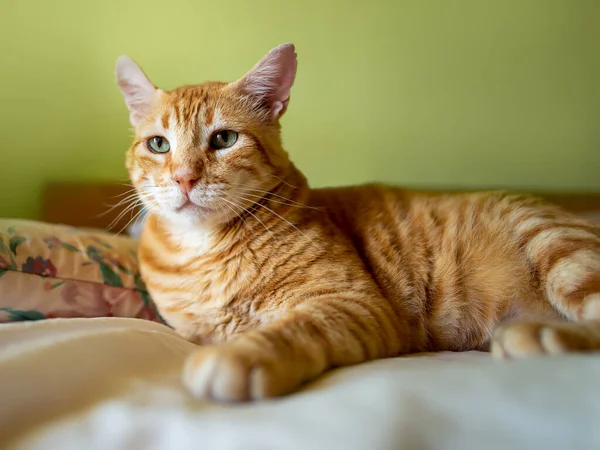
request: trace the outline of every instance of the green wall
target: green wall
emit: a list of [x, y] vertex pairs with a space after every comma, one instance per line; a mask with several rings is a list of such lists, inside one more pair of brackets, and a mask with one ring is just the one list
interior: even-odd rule
[[49, 180], [126, 179], [122, 161], [131, 136], [126, 111], [113, 80], [113, 61], [124, 52], [138, 61], [157, 85], [165, 88], [212, 79], [231, 80], [245, 73], [269, 48], [286, 41], [296, 43], [300, 67], [289, 110], [283, 121], [285, 146], [316, 186], [379, 180], [421, 186], [452, 187], [503, 187], [600, 191], [600, 0], [395, 0], [319, 0], [278, 1], [220, 0], [53, 0], [2, 0], [0, 42], [0, 216], [37, 217], [40, 187]]

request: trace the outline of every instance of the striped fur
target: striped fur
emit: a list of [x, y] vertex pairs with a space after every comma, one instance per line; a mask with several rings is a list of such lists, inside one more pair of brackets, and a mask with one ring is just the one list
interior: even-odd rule
[[[287, 105], [289, 85], [278, 98], [246, 90], [247, 82], [190, 85], [167, 92], [156, 89], [145, 98], [134, 98], [143, 105], [144, 113], [131, 112], [137, 135], [126, 159], [131, 178], [150, 214], [145, 225], [139, 253], [143, 277], [163, 317], [184, 337], [202, 346], [187, 360], [183, 381], [194, 395], [226, 401], [250, 400], [287, 394], [330, 368], [412, 352], [451, 350], [490, 349], [500, 358], [600, 349], [600, 229], [564, 211], [531, 198], [496, 191], [455, 195], [433, 194], [377, 185], [312, 190], [281, 146], [278, 118]], [[291, 60], [292, 46], [282, 46], [244, 80], [259, 78], [260, 89], [286, 77], [263, 81]], [[216, 151], [209, 148], [211, 134], [222, 129], [236, 130], [240, 137], [232, 148]], [[174, 171], [186, 169], [198, 180], [187, 198], [172, 179]], [[172, 147], [168, 154], [152, 154], [146, 146], [147, 138], [158, 135], [168, 139]], [[122, 69], [119, 84], [130, 87], [130, 78]]]

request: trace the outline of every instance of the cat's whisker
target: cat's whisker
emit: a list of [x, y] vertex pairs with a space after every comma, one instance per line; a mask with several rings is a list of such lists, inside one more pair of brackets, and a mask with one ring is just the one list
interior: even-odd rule
[[275, 237], [272, 232], [264, 223], [264, 222], [253, 213], [249, 210], [244, 208], [244, 207], [233, 202], [223, 197], [220, 199], [228, 203], [241, 209], [242, 212], [246, 212], [253, 216], [265, 229], [270, 235], [273, 240], [276, 241]]
[[128, 213], [133, 214], [133, 213], [138, 205], [133, 205], [132, 207], [122, 212], [119, 216], [112, 220], [110, 224], [106, 228], [110, 230], [113, 229], [127, 214]]
[[272, 196], [288, 201], [291, 205], [295, 205], [299, 207], [321, 211], [324, 209], [315, 207], [298, 202], [275, 193], [258, 189], [246, 188], [240, 188], [245, 194], [255, 192], [261, 194], [259, 197]]
[[[271, 199], [269, 199], [269, 201], [275, 203], [283, 205], [291, 206], [295, 206], [299, 208], [306, 209], [304, 208], [311, 209], [319, 209], [317, 208], [298, 204], [294, 203], [290, 203], [282, 201]], [[249, 193], [250, 192], [246, 192], [242, 195], [254, 197], [261, 199], [265, 197], [261, 195]]]
[[140, 200], [137, 194], [122, 200], [105, 211], [96, 215], [95, 218], [103, 217], [112, 211], [117, 208], [124, 207], [119, 216], [125, 211], [125, 212], [134, 205], [138, 203]]
[[105, 211], [98, 216], [99, 217], [104, 215], [116, 208], [139, 196], [138, 192], [143, 195], [148, 194], [143, 191], [147, 188], [154, 188], [157, 186], [140, 186], [138, 189], [134, 188], [130, 189], [123, 193], [109, 198], [116, 198], [126, 196], [125, 198], [119, 200], [116, 204], [111, 206], [107, 211]]
[[141, 209], [116, 233], [119, 234], [120, 234], [129, 227], [129, 225], [137, 219], [144, 211], [145, 210]]
[[233, 184], [234, 187], [244, 190], [248, 192], [255, 192], [259, 193], [264, 194], [263, 196], [269, 195], [274, 196], [293, 203], [293, 204], [304, 207], [310, 209], [314, 209], [320, 211], [324, 211], [324, 209], [322, 208], [315, 207], [298, 202], [278, 194], [265, 190], [254, 188], [249, 187], [244, 185]]
[[[253, 204], [264, 208], [285, 222], [292, 227], [303, 236], [316, 248], [318, 248], [316, 244], [301, 230], [299, 228], [284, 217], [279, 214], [266, 206], [263, 204], [259, 203], [255, 203]], [[239, 199], [248, 201], [252, 201], [251, 199], [247, 199], [242, 197], [238, 197]]]
[[229, 216], [227, 212], [223, 206], [224, 205], [220, 202], [219, 201], [216, 205], [220, 211], [224, 214], [228, 223], [230, 222], [230, 220]]
[[143, 204], [142, 199], [138, 198], [135, 201], [130, 204], [119, 214], [118, 214], [108, 226], [109, 230], [110, 229], [116, 225], [126, 214], [132, 212], [137, 208]]
[[[118, 202], [105, 211], [104, 211], [96, 216], [97, 217], [101, 217], [109, 213], [115, 209], [116, 208], [120, 207], [129, 203], [137, 199], [138, 199], [138, 194], [137, 192], [127, 196], [126, 198], [122, 199]], [[108, 206], [110, 205], [105, 205]]]
[[159, 188], [160, 186], [153, 185], [147, 184], [149, 185], [142, 185], [136, 186], [130, 183], [125, 184], [121, 183], [120, 182], [119, 186], [129, 187], [134, 189], [155, 188]]
[[298, 187], [290, 184], [280, 177], [277, 176], [273, 174], [267, 174], [267, 175], [272, 177], [284, 184], [293, 189], [298, 189]]
[[120, 194], [114, 196], [108, 197], [111, 198], [117, 198], [122, 197], [136, 191], [136, 189], [137, 188], [133, 187]]
[[[247, 223], [243, 216], [243, 215], [238, 214], [231, 206], [225, 203], [224, 206], [226, 206], [233, 212], [234, 216], [240, 218], [244, 226], [247, 226]], [[229, 216], [228, 218], [228, 223], [229, 221]]]

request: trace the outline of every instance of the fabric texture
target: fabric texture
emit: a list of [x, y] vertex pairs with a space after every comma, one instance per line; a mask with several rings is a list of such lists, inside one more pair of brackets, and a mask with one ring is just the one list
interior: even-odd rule
[[92, 317], [111, 316], [141, 318], [158, 321], [159, 319], [141, 278], [137, 260], [137, 240], [115, 235], [98, 230], [88, 230], [24, 220], [0, 219], [0, 322], [67, 317]]
[[137, 319], [101, 318], [93, 319], [61, 319], [0, 325], [0, 448], [11, 450], [203, 450], [286, 450], [290, 449], [396, 450], [505, 450], [509, 449], [582, 450], [600, 449], [600, 355], [572, 355], [506, 362], [493, 361], [487, 353], [474, 352], [411, 355], [335, 370], [290, 397], [252, 404], [218, 405], [190, 398], [180, 384], [180, 371], [185, 358], [195, 347], [163, 325]]

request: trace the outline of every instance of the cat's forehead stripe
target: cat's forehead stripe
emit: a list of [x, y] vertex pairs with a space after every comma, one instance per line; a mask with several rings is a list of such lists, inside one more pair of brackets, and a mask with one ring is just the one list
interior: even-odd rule
[[207, 126], [208, 126], [212, 125], [214, 117], [214, 109], [211, 105], [206, 105], [204, 113], [205, 113], [204, 121]]
[[171, 112], [169, 109], [165, 111], [162, 117], [161, 122], [162, 125], [165, 130], [168, 130], [169, 128]]
[[212, 84], [209, 86], [191, 86], [179, 89], [172, 92], [171, 108], [174, 113], [174, 119], [178, 126], [188, 126], [201, 122], [203, 126], [208, 126], [212, 125], [215, 119], [215, 102], [213, 89], [221, 87]]
[[196, 123], [194, 126], [189, 129], [191, 129], [191, 133], [192, 147], [196, 148], [200, 147], [201, 143], [200, 128], [199, 124]]
[[178, 124], [182, 123], [181, 122], [181, 118], [180, 107], [178, 103], [179, 102], [174, 102], [172, 108], [175, 114], [175, 122]]
[[195, 90], [190, 90], [180, 101], [182, 109], [182, 119], [184, 122], [184, 124], [188, 124], [193, 123], [193, 120], [196, 116], [200, 102], [200, 98]]

